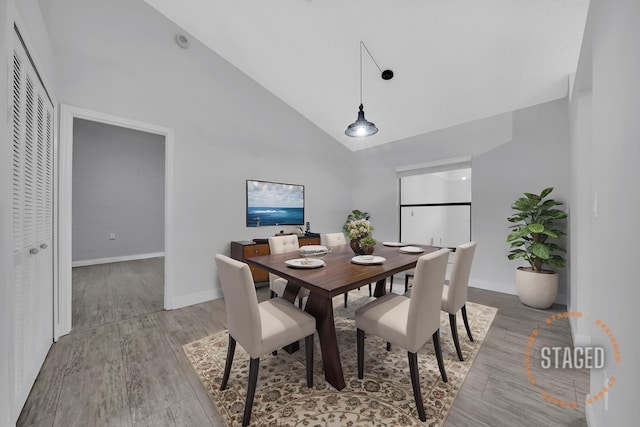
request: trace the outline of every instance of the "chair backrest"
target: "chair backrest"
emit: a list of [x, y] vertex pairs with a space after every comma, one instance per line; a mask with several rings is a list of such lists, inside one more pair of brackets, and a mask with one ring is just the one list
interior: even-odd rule
[[298, 236], [294, 235], [285, 235], [283, 236], [273, 236], [268, 238], [269, 246], [271, 254], [276, 254], [292, 252], [297, 251], [299, 248]]
[[407, 351], [416, 352], [431, 336], [440, 327], [440, 304], [450, 249], [443, 248], [435, 252], [424, 255], [418, 259], [411, 291], [407, 325]]
[[250, 354], [254, 354], [260, 351], [261, 347], [262, 326], [255, 287], [249, 266], [246, 264], [217, 253], [215, 259], [224, 298], [229, 334]]
[[475, 251], [477, 244], [473, 241], [461, 245], [456, 248], [448, 289], [446, 311], [452, 314], [456, 313], [467, 301], [467, 292], [470, 272]]
[[337, 246], [346, 245], [347, 243], [345, 236], [342, 232], [338, 232], [340, 233], [329, 233], [325, 234], [325, 242], [327, 246], [332, 247]]
[[[277, 254], [298, 251], [299, 247], [299, 243], [297, 235], [285, 235], [283, 236], [273, 236], [268, 238], [268, 241], [271, 254]], [[269, 279], [270, 285], [272, 288], [274, 280], [279, 277], [269, 272]]]

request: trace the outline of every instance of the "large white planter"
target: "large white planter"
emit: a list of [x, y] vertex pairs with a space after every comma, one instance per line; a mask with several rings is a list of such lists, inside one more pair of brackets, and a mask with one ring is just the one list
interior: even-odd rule
[[534, 308], [545, 309], [550, 307], [555, 301], [558, 291], [558, 273], [548, 270], [538, 273], [533, 272], [529, 267], [519, 267], [516, 271], [516, 284], [521, 302], [526, 305]]

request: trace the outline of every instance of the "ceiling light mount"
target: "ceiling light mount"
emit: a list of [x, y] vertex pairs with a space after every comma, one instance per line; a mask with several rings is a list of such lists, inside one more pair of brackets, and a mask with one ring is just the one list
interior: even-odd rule
[[175, 35], [175, 40], [178, 45], [179, 46], [184, 49], [188, 49], [190, 44], [189, 40], [187, 36], [181, 33], [179, 33]]
[[388, 69], [383, 71], [378, 65], [363, 41], [360, 41], [360, 102], [358, 115], [356, 121], [348, 126], [345, 132], [346, 135], [352, 137], [365, 137], [373, 135], [377, 133], [378, 129], [375, 124], [366, 120], [364, 114], [364, 109], [362, 99], [363, 86], [362, 81], [362, 54], [363, 46], [366, 51], [380, 72], [382, 80], [388, 80], [392, 79], [394, 75], [393, 71]]

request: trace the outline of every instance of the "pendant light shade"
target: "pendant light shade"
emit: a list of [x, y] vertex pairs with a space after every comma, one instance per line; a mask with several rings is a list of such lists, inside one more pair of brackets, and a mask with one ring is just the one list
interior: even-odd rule
[[363, 46], [382, 74], [381, 75], [382, 79], [389, 80], [393, 77], [393, 71], [387, 70], [382, 71], [369, 51], [362, 41], [360, 41], [360, 102], [358, 115], [356, 121], [348, 126], [345, 132], [346, 135], [352, 137], [367, 137], [376, 134], [378, 130], [374, 123], [370, 122], [365, 119], [363, 103], [362, 102], [362, 52]]
[[365, 137], [373, 135], [377, 133], [378, 129], [375, 124], [366, 120], [364, 115], [363, 104], [360, 104], [359, 109], [357, 120], [353, 123], [349, 125], [345, 132], [346, 135], [352, 137]]

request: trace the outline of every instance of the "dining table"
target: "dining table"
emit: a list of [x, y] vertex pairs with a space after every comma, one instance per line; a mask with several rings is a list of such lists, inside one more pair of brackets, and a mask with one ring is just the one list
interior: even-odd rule
[[297, 252], [293, 252], [251, 257], [245, 259], [248, 263], [268, 271], [288, 281], [283, 298], [293, 303], [301, 287], [308, 289], [310, 293], [305, 306], [305, 311], [315, 317], [322, 357], [325, 380], [338, 390], [342, 390], [346, 386], [343, 373], [334, 320], [333, 297], [371, 283], [376, 283], [373, 297], [380, 297], [386, 293], [385, 286], [387, 278], [408, 269], [414, 268], [419, 257], [427, 253], [438, 251], [438, 247], [412, 245], [413, 252], [409, 253], [404, 252], [399, 244], [390, 246], [378, 243], [375, 249], [373, 259], [358, 257], [348, 244], [330, 248], [329, 252], [309, 265], [301, 263], [301, 255]]

